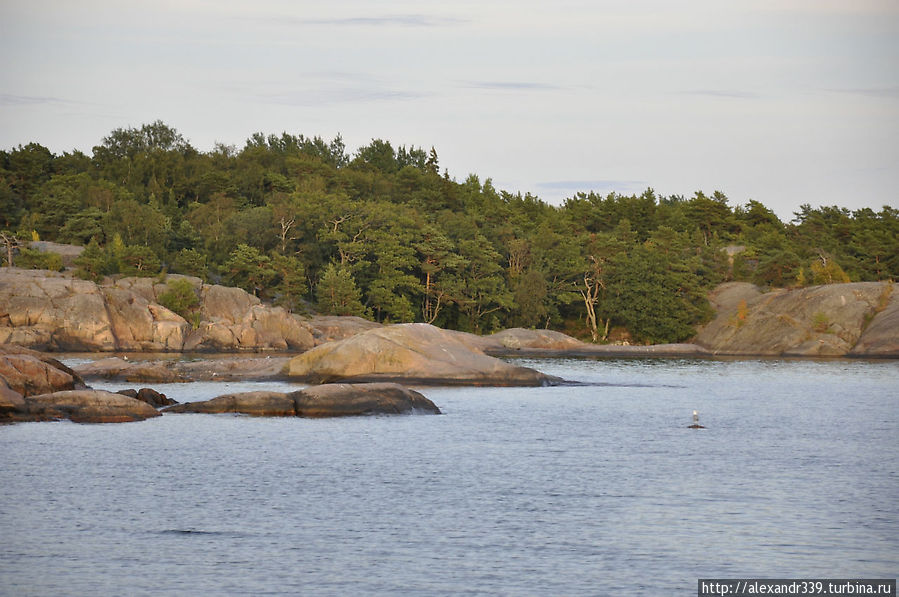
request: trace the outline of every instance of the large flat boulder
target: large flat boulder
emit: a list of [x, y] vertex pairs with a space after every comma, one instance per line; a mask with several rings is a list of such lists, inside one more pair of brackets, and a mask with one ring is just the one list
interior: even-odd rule
[[283, 393], [263, 391], [228, 394], [205, 401], [177, 405], [166, 409], [166, 413], [237, 413], [252, 416], [265, 416], [276, 417], [291, 416], [316, 418], [386, 414], [401, 414], [415, 412], [439, 414], [439, 407], [419, 393], [394, 383], [373, 383], [369, 384], [331, 384], [313, 387], [290, 393]]
[[290, 357], [269, 356], [265, 357], [230, 357], [225, 357], [186, 361], [170, 359], [158, 360], [126, 360], [120, 357], [110, 357], [79, 365], [75, 369], [78, 374], [87, 379], [99, 379], [150, 383], [204, 381], [269, 380], [285, 377], [283, 371]]
[[27, 412], [18, 420], [32, 420], [41, 421], [66, 419], [80, 423], [114, 423], [139, 421], [158, 416], [159, 412], [152, 406], [139, 400], [116, 393], [99, 390], [72, 390], [32, 396], [25, 399]]
[[101, 379], [148, 383], [166, 383], [194, 381], [181, 375], [175, 370], [173, 361], [132, 361], [119, 357], [110, 357], [75, 366], [75, 371], [85, 379]]
[[394, 383], [370, 383], [366, 384], [330, 384], [312, 387], [290, 394], [295, 401], [297, 416], [315, 418], [380, 414], [399, 414], [417, 412], [432, 414], [440, 414], [439, 408], [430, 400], [418, 392]]
[[166, 409], [166, 413], [200, 413], [211, 414], [236, 413], [254, 416], [280, 417], [285, 416], [296, 416], [295, 400], [284, 393], [265, 391], [255, 391], [242, 393], [226, 394], [209, 400], [179, 404]]
[[[725, 288], [712, 303], [718, 308], [717, 317], [700, 331], [694, 342], [716, 354], [790, 356], [841, 356], [849, 354], [859, 342], [868, 324], [876, 315], [888, 285], [880, 282], [866, 282], [817, 286], [791, 290], [778, 289], [763, 293], [746, 285], [731, 285]], [[881, 330], [863, 351], [873, 351], [898, 340], [899, 326], [890, 326], [890, 314], [885, 312], [884, 325], [879, 324], [875, 330]]]
[[399, 324], [370, 330], [343, 340], [321, 345], [290, 360], [285, 373], [291, 378], [312, 383], [391, 381], [405, 383], [442, 385], [540, 386], [558, 380], [529, 368], [517, 367], [490, 356], [462, 341], [454, 334], [427, 324]]
[[248, 357], [241, 356], [181, 362], [172, 363], [173, 371], [182, 378], [197, 381], [270, 380], [284, 378], [283, 370], [290, 357], [275, 356], [257, 357]]

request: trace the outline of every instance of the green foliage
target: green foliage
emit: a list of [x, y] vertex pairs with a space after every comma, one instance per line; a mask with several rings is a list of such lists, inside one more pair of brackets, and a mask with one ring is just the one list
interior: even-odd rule
[[548, 303], [549, 290], [546, 276], [541, 270], [529, 269], [511, 282], [514, 303], [517, 307], [517, 315], [513, 320], [514, 326], [519, 327], [534, 328], [544, 323], [549, 318], [550, 310]]
[[230, 283], [256, 295], [270, 285], [277, 276], [277, 271], [272, 267], [271, 258], [263, 254], [258, 250], [245, 244], [240, 244], [231, 253], [224, 265], [225, 274]]
[[164, 248], [166, 236], [166, 218], [156, 206], [141, 204], [131, 198], [115, 202], [103, 218], [103, 228], [108, 239], [118, 234], [126, 245], [142, 245], [161, 252]]
[[820, 333], [824, 333], [828, 331], [830, 327], [831, 323], [829, 318], [826, 313], [820, 312], [816, 312], [813, 316], [813, 328], [816, 332]]
[[141, 245], [126, 245], [116, 255], [118, 267], [118, 273], [128, 276], [149, 277], [155, 276], [161, 270], [161, 263], [159, 259], [156, 255], [149, 247]]
[[88, 208], [79, 211], [67, 220], [59, 231], [58, 240], [63, 243], [82, 245], [86, 245], [92, 238], [104, 238], [104, 233], [102, 225], [104, 218], [104, 213], [100, 210], [96, 208]]
[[24, 247], [19, 250], [19, 254], [15, 258], [15, 263], [17, 267], [28, 269], [37, 269], [57, 271], [62, 271], [63, 267], [62, 257], [56, 253], [45, 252]]
[[317, 307], [322, 313], [334, 315], [352, 315], [364, 317], [368, 315], [368, 311], [361, 302], [361, 293], [357, 287], [352, 275], [347, 268], [330, 263], [325, 269], [316, 287]]
[[840, 266], [832, 255], [821, 252], [811, 263], [810, 268], [812, 275], [812, 284], [816, 285], [840, 283], [846, 283], [850, 282], [849, 276], [845, 272]]
[[77, 213], [82, 209], [91, 179], [87, 173], [82, 174], [56, 175], [42, 185], [37, 191], [32, 202], [32, 213], [34, 217], [34, 227], [43, 239], [54, 240], [58, 231]]
[[[716, 283], [734, 278], [768, 286], [796, 286], [852, 280], [890, 280], [899, 277], [899, 210], [886, 206], [880, 211], [803, 206], [787, 224], [757, 200], [735, 206], [721, 193], [663, 197], [651, 189], [636, 195], [578, 193], [556, 208], [533, 196], [496, 189], [491, 180], [471, 175], [459, 182], [440, 172], [437, 153], [376, 138], [350, 155], [341, 138], [254, 134], [241, 149], [220, 144], [207, 154], [194, 149], [177, 130], [160, 122], [112, 131], [88, 155], [75, 151], [58, 156], [36, 143], [0, 152], [0, 225], [25, 240], [34, 230], [42, 239], [88, 245], [76, 264], [80, 276], [96, 279], [105, 275], [154, 275], [163, 269], [234, 284], [295, 311], [311, 300], [325, 312], [362, 314], [385, 322], [418, 321], [479, 332], [513, 326], [553, 326], [604, 342], [610, 328], [623, 325], [642, 342], [686, 339], [710, 311], [703, 295]], [[729, 261], [726, 246], [743, 246]]]
[[171, 266], [172, 273], [195, 276], [205, 280], [208, 278], [207, 259], [206, 255], [194, 249], [181, 249], [175, 256]]
[[180, 279], [172, 279], [167, 282], [167, 290], [162, 293], [157, 297], [158, 303], [189, 321], [196, 308], [199, 303], [199, 299], [193, 285], [187, 280], [182, 278]]
[[609, 283], [614, 292], [610, 292], [605, 308], [613, 320], [626, 326], [634, 337], [645, 343], [666, 343], [683, 341], [695, 334], [694, 326], [707, 320], [711, 314], [711, 309], [695, 274], [679, 266], [659, 251], [647, 245], [640, 245], [615, 262]]
[[755, 283], [763, 286], [780, 287], [792, 286], [800, 274], [800, 259], [796, 253], [790, 250], [781, 249], [764, 252], [758, 260], [754, 274], [752, 278]]
[[296, 311], [300, 306], [303, 297], [307, 291], [307, 286], [305, 276], [305, 266], [297, 257], [274, 254], [271, 259], [271, 265], [277, 276], [276, 282], [271, 290], [275, 304], [282, 306], [291, 311]]
[[82, 278], [96, 281], [102, 278], [103, 276], [113, 272], [115, 268], [115, 264], [110, 251], [104, 250], [100, 245], [96, 238], [93, 238], [81, 254], [73, 261], [76, 267], [75, 274]]

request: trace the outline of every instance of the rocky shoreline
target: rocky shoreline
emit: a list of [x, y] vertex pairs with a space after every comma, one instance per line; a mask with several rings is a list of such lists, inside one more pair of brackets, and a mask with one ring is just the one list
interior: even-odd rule
[[[649, 358], [792, 357], [899, 358], [899, 293], [894, 293], [892, 283], [856, 283], [767, 291], [746, 283], [724, 283], [709, 296], [717, 314], [690, 343], [648, 346], [590, 345], [555, 331], [513, 329], [486, 336], [443, 330], [427, 324], [382, 325], [354, 317], [300, 317], [267, 305], [242, 290], [207, 284], [177, 275], [168, 279], [124, 278], [99, 285], [48, 272], [1, 268], [0, 273], [0, 422], [68, 419], [80, 422], [117, 422], [143, 420], [164, 412], [239, 412], [272, 416], [336, 416], [432, 410], [423, 396], [400, 385], [538, 386], [559, 384], [565, 381], [497, 357]], [[167, 406], [162, 396], [147, 387], [118, 394], [90, 389], [85, 380], [116, 380], [139, 384], [203, 381], [284, 380], [326, 388], [281, 395], [220, 397], [203, 406]], [[199, 302], [191, 323], [157, 302], [171, 279], [190, 281]], [[70, 369], [41, 350], [117, 353]], [[229, 353], [224, 357], [184, 360], [180, 358], [144, 359], [150, 352], [185, 353]]]
[[351, 384], [329, 384], [306, 388], [291, 393], [257, 392], [224, 395], [207, 401], [179, 404], [151, 388], [130, 389], [113, 392], [90, 388], [79, 374], [53, 359], [29, 349], [6, 344], [0, 346], [0, 424], [68, 420], [78, 423], [116, 423], [141, 421], [170, 413], [233, 413], [265, 417], [292, 416], [310, 418], [418, 413], [440, 414], [439, 408], [420, 393], [393, 383]]
[[709, 297], [716, 312], [716, 318], [701, 329], [693, 342], [709, 350], [711, 354], [725, 356], [813, 357], [899, 358], [899, 293], [894, 292], [893, 282], [872, 282], [835, 284], [790, 290], [776, 288], [766, 292], [749, 283], [734, 282], [720, 285]]
[[[301, 353], [385, 327], [357, 317], [299, 317], [280, 308], [263, 304], [256, 297], [240, 289], [203, 283], [199, 278], [171, 275], [161, 278], [110, 278], [98, 284], [55, 272], [0, 267], [0, 342], [53, 352], [114, 352]], [[607, 357], [808, 356], [843, 356], [867, 358], [899, 358], [899, 297], [890, 282], [834, 284], [790, 290], [774, 289], [767, 291], [748, 283], [733, 282], [720, 285], [709, 295], [717, 316], [699, 331], [691, 343], [648, 346], [592, 345], [551, 330], [507, 330], [488, 336], [446, 331], [459, 341], [490, 356], [577, 357]], [[192, 287], [197, 302], [189, 321], [159, 303], [171, 283], [185, 281]]]

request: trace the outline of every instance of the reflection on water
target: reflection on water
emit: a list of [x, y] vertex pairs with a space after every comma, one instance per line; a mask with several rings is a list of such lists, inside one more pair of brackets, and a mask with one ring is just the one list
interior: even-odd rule
[[[432, 388], [422, 390], [446, 414], [325, 420], [261, 419], [240, 416], [170, 415], [139, 423], [91, 426], [68, 423], [32, 423], [0, 428], [4, 464], [0, 469], [0, 594], [137, 595], [254, 594], [342, 595], [347, 594], [486, 595], [601, 594], [694, 595], [697, 577], [895, 577], [899, 562], [899, 362], [734, 360], [515, 361], [568, 379], [610, 385], [543, 388]], [[182, 402], [253, 389], [292, 390], [302, 386], [276, 382], [157, 384], [153, 387]], [[694, 408], [700, 412], [705, 430], [688, 430]], [[95, 384], [115, 390], [135, 384]]]

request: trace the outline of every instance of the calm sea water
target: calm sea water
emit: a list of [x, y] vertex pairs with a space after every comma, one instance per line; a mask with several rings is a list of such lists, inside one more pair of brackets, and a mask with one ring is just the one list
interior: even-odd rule
[[[443, 416], [372, 417], [330, 420], [274, 419], [183, 414], [119, 426], [37, 423], [0, 427], [0, 595], [695, 595], [697, 577], [896, 577], [899, 567], [899, 362], [843, 361], [548, 360], [519, 362], [565, 378], [607, 385], [522, 389], [423, 389], [445, 411]], [[179, 401], [203, 399], [231, 391], [291, 387], [281, 383], [155, 385]], [[706, 430], [688, 430], [693, 409], [698, 409]]]

